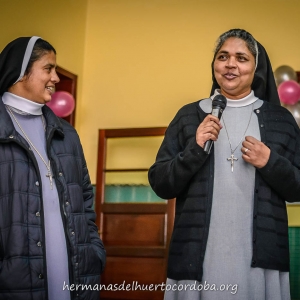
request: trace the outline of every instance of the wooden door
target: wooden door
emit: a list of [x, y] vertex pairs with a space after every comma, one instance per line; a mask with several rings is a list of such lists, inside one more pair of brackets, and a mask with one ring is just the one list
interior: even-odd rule
[[[107, 140], [113, 138], [163, 136], [166, 128], [134, 128], [130, 129], [115, 129], [99, 130], [98, 161], [97, 171], [96, 200], [95, 207], [97, 215], [97, 224], [99, 228], [101, 237], [107, 252], [107, 264], [102, 279], [102, 285], [108, 288], [115, 288], [119, 290], [113, 291], [101, 290], [101, 299], [149, 299], [153, 300], [163, 299], [163, 293], [160, 285], [166, 281], [166, 273], [168, 246], [173, 227], [174, 213], [174, 200], [157, 202], [139, 203], [133, 202], [111, 203], [106, 201], [105, 197], [106, 181], [106, 177], [108, 173], [119, 172], [147, 172], [149, 168], [144, 168], [110, 169], [106, 168], [107, 151]], [[143, 197], [142, 193], [139, 197]]]

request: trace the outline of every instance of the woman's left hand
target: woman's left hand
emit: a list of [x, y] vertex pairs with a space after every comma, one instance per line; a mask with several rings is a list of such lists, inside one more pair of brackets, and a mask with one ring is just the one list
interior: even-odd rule
[[269, 159], [270, 155], [270, 150], [265, 144], [251, 136], [246, 136], [245, 139], [242, 144], [241, 152], [243, 153], [242, 158], [247, 162], [258, 168], [260, 168], [264, 167], [267, 163]]

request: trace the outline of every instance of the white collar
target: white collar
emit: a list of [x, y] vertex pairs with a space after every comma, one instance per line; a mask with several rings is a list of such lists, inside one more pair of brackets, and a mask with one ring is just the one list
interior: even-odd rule
[[5, 92], [2, 97], [3, 103], [10, 106], [14, 108], [30, 114], [33, 115], [42, 115], [42, 108], [44, 104], [37, 103], [16, 95], [9, 92]]
[[[254, 91], [252, 90], [250, 93], [250, 94], [243, 98], [236, 100], [234, 100], [227, 98], [226, 97], [227, 101], [227, 106], [230, 107], [240, 107], [247, 106], [255, 102], [255, 101], [259, 99], [254, 95]], [[216, 89], [214, 93], [211, 97], [212, 100], [215, 96], [220, 94], [220, 90], [218, 89]]]

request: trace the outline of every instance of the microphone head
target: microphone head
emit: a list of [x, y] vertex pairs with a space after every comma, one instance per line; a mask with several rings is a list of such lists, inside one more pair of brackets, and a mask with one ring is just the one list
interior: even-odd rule
[[212, 102], [212, 107], [220, 107], [224, 110], [227, 104], [227, 100], [226, 97], [220, 94], [219, 94], [215, 96]]

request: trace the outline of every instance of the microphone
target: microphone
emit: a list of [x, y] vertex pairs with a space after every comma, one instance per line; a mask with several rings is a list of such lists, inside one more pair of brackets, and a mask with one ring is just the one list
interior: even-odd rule
[[[220, 94], [215, 96], [212, 102], [212, 110], [211, 114], [214, 116], [215, 116], [220, 119], [225, 108], [227, 103], [227, 99], [222, 95]], [[213, 142], [212, 140], [209, 140], [205, 142], [204, 148], [204, 152], [208, 154], [209, 154], [212, 146]]]

